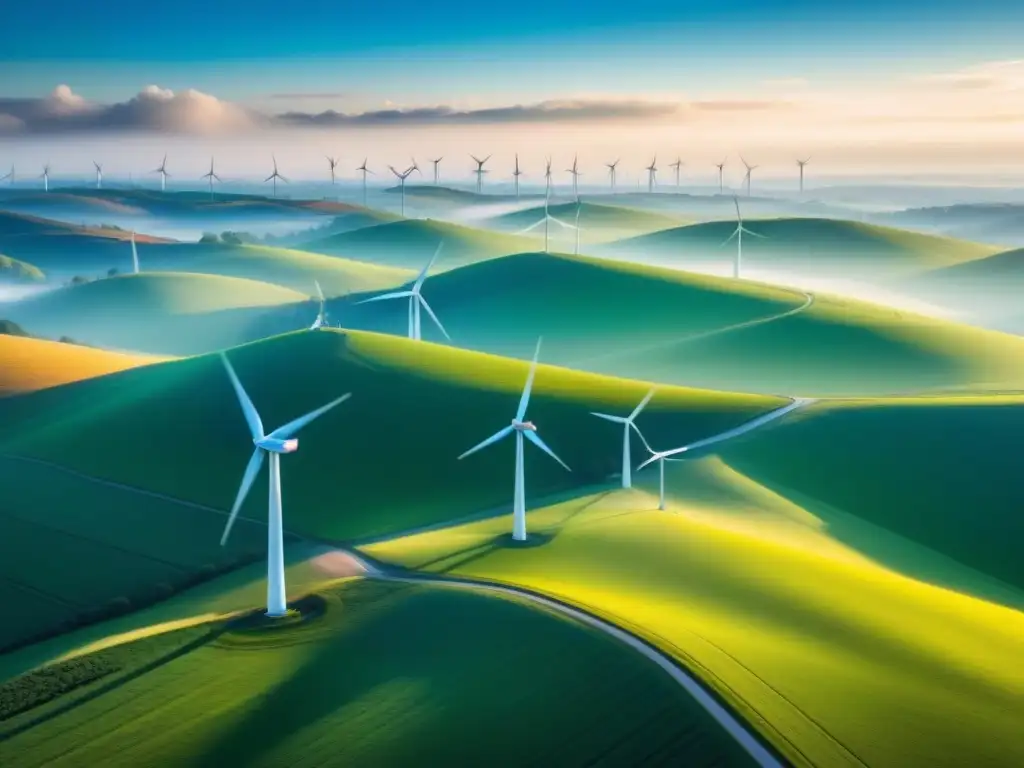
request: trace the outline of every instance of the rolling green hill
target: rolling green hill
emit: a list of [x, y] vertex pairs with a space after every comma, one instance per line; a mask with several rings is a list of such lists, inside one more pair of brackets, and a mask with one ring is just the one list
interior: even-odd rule
[[[678, 227], [683, 223], [679, 218], [659, 213], [613, 205], [583, 201], [579, 207], [579, 226], [581, 230], [581, 241], [586, 242], [619, 239], [644, 233]], [[543, 219], [544, 209], [542, 205], [490, 218], [480, 223], [483, 227], [505, 231], [518, 232]], [[550, 215], [568, 224], [576, 225], [577, 206], [575, 202], [567, 202], [548, 206]], [[553, 236], [557, 241], [566, 242], [576, 235], [572, 232], [552, 223]], [[543, 237], [543, 225], [531, 231], [533, 235]]]
[[367, 208], [342, 213], [332, 218], [326, 223], [307, 229], [277, 237], [268, 237], [263, 240], [267, 245], [277, 245], [285, 247], [294, 247], [313, 240], [317, 240], [363, 228], [402, 220], [401, 216], [388, 212]]
[[[749, 229], [764, 238], [743, 237], [743, 263], [750, 268], [770, 268], [809, 274], [853, 275], [878, 279], [955, 264], [985, 257], [997, 251], [994, 246], [851, 221], [820, 218], [745, 219]], [[735, 229], [735, 219], [691, 225], [626, 239], [602, 246], [602, 253], [671, 260], [678, 267], [711, 263], [731, 263], [735, 253], [735, 243], [722, 245]]]
[[[528, 513], [533, 547], [509, 544], [507, 516], [364, 546], [373, 557], [419, 569], [520, 585], [582, 606], [631, 629], [688, 664], [796, 765], [1012, 766], [1024, 759], [1016, 715], [1024, 695], [1024, 672], [1016, 661], [1024, 651], [1024, 574], [1016, 545], [1024, 530], [1015, 502], [1024, 487], [1011, 467], [1008, 449], [1024, 417], [1024, 398], [819, 405], [721, 446], [718, 453], [667, 467], [668, 511], [656, 511], [657, 469], [652, 467], [633, 478], [644, 490], [604, 491]], [[653, 420], [642, 414], [638, 424], [645, 432]]]
[[282, 287], [240, 278], [184, 273], [143, 272], [139, 274], [128, 274], [58, 289], [9, 304], [6, 313], [33, 335], [52, 337], [67, 335], [90, 345], [160, 354], [189, 354], [233, 345], [258, 315], [277, 305], [306, 301], [309, 296]]
[[[653, 759], [696, 766], [748, 765], [744, 754], [693, 700], [654, 666], [595, 631], [524, 604], [436, 587], [356, 581], [330, 584], [301, 603], [310, 612], [305, 621], [271, 629], [254, 620], [210, 618], [206, 624], [142, 638], [49, 668], [66, 676], [104, 675], [85, 687], [38, 706], [0, 728], [14, 735], [0, 745], [3, 764], [12, 768], [69, 761], [84, 765], [108, 762], [112, 753], [137, 765], [409, 765], [492, 765], [496, 762], [634, 765]], [[5, 685], [23, 701], [40, 698], [53, 680], [41, 672]]]
[[532, 238], [501, 234], [429, 219], [409, 219], [360, 229], [302, 243], [301, 248], [308, 251], [345, 257], [377, 264], [420, 270], [433, 254], [439, 242], [444, 241], [443, 250], [436, 263], [437, 268], [447, 269], [508, 254], [530, 250], [536, 244]]
[[[1018, 338], [860, 302], [817, 294], [809, 306], [807, 295], [793, 290], [602, 259], [533, 253], [496, 259], [427, 278], [422, 292], [457, 345], [503, 355], [529, 358], [534, 337], [544, 334], [548, 358], [555, 364], [597, 372], [714, 389], [823, 396], [878, 394], [972, 386], [983, 388], [1018, 386], [1024, 381], [1024, 341]], [[352, 302], [334, 303], [332, 310], [345, 326], [401, 334], [406, 333], [407, 309], [402, 300], [356, 305]], [[423, 317], [424, 337], [441, 338], [427, 316]]]
[[32, 283], [45, 281], [45, 274], [35, 266], [0, 254], [0, 283], [8, 282], [15, 283]]

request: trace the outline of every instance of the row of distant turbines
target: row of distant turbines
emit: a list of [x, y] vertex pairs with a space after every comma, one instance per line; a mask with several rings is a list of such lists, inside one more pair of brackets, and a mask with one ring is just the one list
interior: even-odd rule
[[[470, 154], [475, 166], [471, 171], [476, 177], [476, 191], [482, 192], [484, 175], [490, 173], [490, 169], [484, 168], [493, 156], [489, 155], [482, 159]], [[400, 171], [390, 164], [388, 168], [398, 180], [403, 190], [403, 200], [402, 205], [404, 214], [404, 185], [410, 175], [415, 172], [423, 174], [414, 158], [411, 165]], [[647, 191], [653, 193], [657, 185], [658, 163], [655, 155], [650, 164], [642, 169], [647, 173]], [[264, 183], [273, 183], [272, 192], [276, 198], [278, 181], [289, 183], [288, 179], [279, 172], [276, 156], [272, 155], [273, 172], [264, 179]], [[751, 194], [752, 173], [760, 166], [748, 163], [741, 155], [740, 160], [745, 169], [741, 184], [747, 195]], [[617, 172], [621, 158], [605, 164], [611, 191], [615, 192], [617, 188]], [[367, 176], [376, 174], [368, 166], [368, 157], [354, 170], [361, 174], [364, 204], [367, 193]], [[572, 166], [564, 171], [572, 176], [573, 195], [578, 195], [578, 181], [582, 173], [579, 169], [578, 156], [574, 156]], [[159, 167], [149, 173], [159, 174], [161, 191], [165, 191], [167, 180], [171, 175], [167, 169], [167, 156], [165, 155]], [[519, 197], [520, 177], [524, 175], [516, 153], [512, 173], [515, 196]], [[215, 171], [214, 158], [211, 157], [210, 170], [199, 178], [208, 181], [212, 197], [214, 181], [223, 182]], [[674, 170], [675, 187], [680, 188], [682, 169], [686, 165], [680, 157], [667, 166]], [[796, 160], [799, 176], [799, 190], [803, 194], [804, 188], [805, 167], [811, 161], [808, 157]], [[326, 156], [332, 186], [337, 183], [338, 157]], [[724, 170], [727, 164], [727, 158], [713, 165], [718, 169], [719, 193], [724, 192]], [[433, 164], [433, 183], [438, 186], [440, 179], [440, 163], [444, 160], [443, 156], [428, 161]], [[94, 161], [96, 189], [102, 188], [103, 178], [103, 165]], [[38, 178], [43, 180], [44, 190], [48, 191], [51, 167], [48, 162]], [[0, 180], [14, 183], [16, 176], [14, 165]], [[548, 191], [551, 185], [551, 163], [549, 158], [545, 178]]]

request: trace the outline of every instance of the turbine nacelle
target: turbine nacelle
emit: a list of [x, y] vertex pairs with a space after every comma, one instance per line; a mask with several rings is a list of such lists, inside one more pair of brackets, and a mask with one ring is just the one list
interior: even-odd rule
[[295, 452], [298, 448], [298, 439], [294, 438], [281, 440], [269, 437], [264, 437], [253, 441], [257, 447], [272, 453], [284, 454]]
[[528, 431], [533, 432], [537, 432], [537, 428], [532, 421], [520, 421], [514, 418], [511, 422], [513, 429], [520, 432], [524, 432]]

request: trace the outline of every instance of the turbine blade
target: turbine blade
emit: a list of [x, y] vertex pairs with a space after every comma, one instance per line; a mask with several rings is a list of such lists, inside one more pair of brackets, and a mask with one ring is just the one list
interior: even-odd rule
[[324, 295], [318, 280], [315, 279], [314, 281], [318, 296], [321, 303], [325, 302], [324, 301]]
[[555, 217], [549, 216], [548, 218], [552, 221], [560, 225], [565, 228], [572, 229], [574, 230], [578, 228], [576, 226], [561, 221]]
[[264, 435], [262, 422], [256, 409], [243, 387], [225, 353], [221, 352], [220, 357], [226, 369], [242, 409], [253, 440], [261, 439]]
[[264, 179], [264, 183], [270, 181], [275, 178], [275, 175], [272, 174]]
[[622, 417], [616, 416], [595, 412], [589, 412], [595, 416], [615, 423], [624, 424], [629, 423], [628, 419]]
[[346, 400], [351, 397], [351, 393], [346, 393], [327, 404], [305, 415], [293, 420], [271, 432], [268, 436], [269, 438], [285, 440], [289, 439], [300, 429]]
[[530, 431], [524, 431], [523, 434], [527, 439], [554, 459], [568, 471], [571, 471], [569, 467], [546, 445], [536, 432]]
[[742, 231], [746, 234], [762, 239], [768, 239], [767, 236], [754, 232], [750, 230], [745, 227], [742, 227]]
[[260, 470], [264, 459], [265, 452], [260, 448], [256, 448], [247, 465], [234, 503], [231, 512], [220, 541], [221, 546], [224, 546], [241, 506], [244, 501]]
[[532, 230], [544, 224], [546, 219], [541, 219], [541, 220], [523, 229], [518, 231], [517, 234], [523, 234]]
[[542, 338], [538, 338], [534, 357], [530, 367], [527, 379], [516, 414], [516, 420], [521, 422], [525, 418], [536, 370], [537, 360], [538, 362]]
[[649, 453], [653, 454], [655, 453], [646, 440], [642, 433], [637, 426], [633, 422], [629, 422], [629, 426], [634, 430], [641, 440], [643, 444]]
[[387, 300], [401, 298], [405, 298], [414, 295], [412, 290], [406, 291], [393, 292], [380, 295], [355, 303], [360, 304], [383, 300]]
[[284, 175], [278, 175], [278, 178], [282, 181], [286, 183], [290, 183], [288, 178], [283, 176]]
[[422, 306], [444, 335], [446, 339], [451, 340], [449, 335], [440, 321], [422, 295], [417, 294], [417, 298]]
[[513, 432], [515, 428], [509, 425], [462, 454], [457, 458], [460, 460], [482, 449], [499, 441]]
[[722, 247], [730, 242], [736, 237], [737, 237], [740, 231], [740, 228], [737, 228], [726, 240], [721, 243], [719, 247]]
[[654, 452], [652, 456], [642, 463], [637, 468], [638, 470], [660, 459], [671, 460], [668, 455], [679, 455], [687, 450], [685, 447], [681, 449], [674, 449], [670, 451]]
[[630, 423], [639, 415], [655, 394], [655, 390], [653, 387], [631, 414], [628, 419]]
[[444, 241], [442, 240], [436, 248], [434, 253], [428, 262], [421, 271], [416, 280], [414, 286], [413, 291], [418, 292], [426, 278], [429, 270], [432, 267], [443, 247]]

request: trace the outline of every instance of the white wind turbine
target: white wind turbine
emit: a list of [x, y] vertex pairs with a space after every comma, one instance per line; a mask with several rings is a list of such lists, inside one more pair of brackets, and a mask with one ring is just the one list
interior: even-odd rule
[[286, 183], [290, 183], [288, 179], [279, 173], [276, 161], [276, 157], [272, 154], [273, 166], [273, 173], [264, 180], [264, 183], [271, 181], [273, 182], [273, 195], [276, 199], [276, 184], [278, 179]]
[[214, 199], [213, 184], [215, 179], [218, 182], [222, 182], [221, 178], [215, 173], [214, 166], [214, 158], [211, 156], [211, 163], [209, 172], [201, 177], [200, 178], [209, 180], [209, 187], [211, 199], [212, 201]]
[[725, 159], [719, 163], [715, 164], [716, 168], [718, 169], [719, 187], [719, 193], [721, 194], [724, 190], [724, 168], [726, 164], [727, 159]]
[[473, 171], [477, 178], [477, 192], [479, 195], [482, 191], [482, 180], [483, 174], [489, 172], [483, 168], [484, 164], [490, 159], [491, 155], [489, 155], [482, 160], [471, 154], [470, 156], [477, 165], [477, 169]]
[[802, 196], [804, 189], [804, 175], [805, 167], [809, 162], [811, 158], [809, 156], [802, 160], [798, 159], [796, 162], [799, 168], [799, 191]]
[[652, 164], [645, 169], [648, 173], [648, 192], [652, 194], [656, 181], [656, 175], [657, 171], [656, 162], [656, 155], [652, 160]]
[[331, 179], [332, 186], [336, 186], [336, 170], [338, 163], [338, 159], [332, 156], [327, 156], [326, 158], [329, 165], [329, 171]]
[[279, 617], [287, 614], [285, 583], [281, 484], [279, 459], [281, 455], [296, 452], [299, 440], [293, 437], [300, 429], [350, 397], [352, 393], [347, 393], [329, 403], [266, 434], [258, 413], [241, 384], [226, 355], [221, 353], [221, 357], [237, 396], [250, 431], [255, 448], [246, 469], [221, 540], [224, 545], [243, 502], [261, 469], [265, 455], [269, 454], [269, 496], [267, 617]]
[[514, 432], [516, 436], [516, 447], [513, 516], [513, 539], [517, 541], [525, 541], [527, 537], [526, 527], [524, 461], [524, 437], [553, 458], [569, 472], [569, 467], [544, 443], [537, 433], [537, 427], [530, 421], [526, 421], [526, 414], [534, 378], [542, 339], [538, 339], [535, 353], [516, 413], [510, 425], [500, 430], [458, 457], [460, 460], [488, 446], [498, 442]]
[[[405, 216], [405, 187], [406, 181], [413, 171], [418, 169], [414, 161], [414, 165], [399, 173], [394, 167], [390, 165], [388, 166], [392, 173], [400, 180], [401, 198], [401, 215]], [[364, 195], [365, 193], [365, 175], [364, 177]]]
[[140, 271], [140, 267], [134, 230], [133, 232], [132, 230], [130, 239], [132, 252], [133, 266], [133, 273], [138, 275]]
[[443, 156], [433, 159], [429, 161], [433, 164], [433, 183], [436, 187], [439, 183], [439, 163], [443, 160]]
[[552, 185], [552, 169], [551, 171], [552, 161], [550, 157], [546, 161], [545, 179], [546, 187], [545, 194], [547, 198], [550, 194]]
[[161, 192], [166, 191], [166, 179], [171, 175], [166, 171], [167, 156], [165, 153], [161, 165], [157, 168], [150, 172], [160, 174], [161, 178]]
[[519, 177], [523, 174], [519, 166], [518, 155], [516, 152], [515, 159], [515, 167], [513, 173], [515, 192], [517, 200], [520, 198], [520, 188]]
[[680, 186], [681, 167], [685, 164], [678, 156], [676, 161], [669, 166], [675, 170], [675, 186], [677, 190]]
[[738, 198], [734, 195], [734, 202], [737, 214], [737, 224], [736, 228], [726, 241], [722, 243], [723, 246], [729, 243], [733, 238], [737, 238], [737, 251], [733, 267], [733, 278], [738, 279], [740, 276], [742, 257], [742, 237], [744, 233], [758, 238], [765, 239], [765, 236], [754, 232], [746, 228], [743, 222], [738, 202]]
[[621, 159], [618, 159], [611, 163], [605, 163], [606, 167], [609, 169], [610, 187], [612, 193], [614, 194], [616, 183], [616, 169]]
[[101, 190], [102, 186], [102, 164], [93, 161], [95, 169], [96, 175], [96, 188]]
[[744, 160], [741, 155], [741, 161], [745, 167], [746, 171], [744, 179], [746, 184], [748, 198], [751, 194], [751, 183], [752, 171], [759, 167], [756, 165], [751, 165]]
[[364, 158], [364, 162], [356, 170], [362, 173], [363, 206], [366, 207], [367, 201], [367, 174], [375, 174], [367, 166], [367, 158]]
[[659, 501], [658, 510], [665, 511], [665, 461], [681, 462], [685, 459], [671, 458], [683, 452], [678, 450], [658, 452], [654, 451], [646, 441], [641, 432], [637, 429], [637, 433], [644, 445], [650, 456], [650, 457], [637, 468], [638, 471], [652, 462], [657, 461], [659, 465]]
[[[544, 201], [544, 217], [533, 224], [519, 231], [517, 234], [524, 234], [542, 225], [544, 226], [544, 253], [548, 253], [549, 249], [549, 223], [552, 221], [566, 229], [578, 229], [572, 225], [564, 222], [549, 214], [549, 194], [546, 194]], [[577, 218], [578, 220], [579, 209], [577, 205]], [[578, 237], [577, 239], [577, 251], [578, 249]]]
[[408, 338], [415, 340], [422, 340], [421, 333], [421, 307], [426, 310], [430, 317], [448, 340], [450, 341], [450, 337], [438, 318], [422, 295], [421, 290], [429, 270], [433, 265], [442, 249], [444, 243], [442, 240], [438, 245], [432, 257], [422, 270], [410, 289], [382, 294], [357, 303], [362, 304], [377, 301], [408, 298]]
[[328, 325], [327, 320], [327, 314], [325, 310], [325, 300], [324, 295], [318, 281], [314, 280], [315, 285], [319, 299], [319, 308], [317, 316], [309, 330], [315, 330]]
[[635, 420], [655, 394], [655, 389], [651, 389], [629, 416], [624, 417], [595, 412], [591, 412], [593, 415], [611, 422], [623, 425], [622, 474], [622, 488], [632, 488], [631, 475], [631, 455], [630, 436], [631, 430], [636, 430], [639, 435], [639, 430], [635, 424]]
[[572, 183], [573, 195], [578, 198], [578, 178], [581, 174], [578, 170], [578, 156], [574, 155], [573, 163], [571, 168], [566, 170], [566, 172], [572, 175]]
[[44, 182], [44, 191], [48, 191], [48, 185], [50, 169], [50, 164], [46, 163], [40, 178], [42, 178]]

